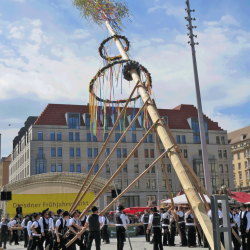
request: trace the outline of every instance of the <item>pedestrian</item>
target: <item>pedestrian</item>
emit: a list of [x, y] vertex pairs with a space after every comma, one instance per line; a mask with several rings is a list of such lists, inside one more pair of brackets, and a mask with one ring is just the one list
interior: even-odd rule
[[32, 245], [32, 232], [31, 227], [33, 223], [33, 219], [34, 215], [32, 214], [30, 214], [29, 219], [27, 226], [28, 242], [27, 249], [30, 250]]
[[32, 225], [31, 227], [32, 235], [32, 239], [30, 243], [30, 250], [32, 250], [36, 249], [37, 246], [38, 250], [43, 250], [43, 248], [41, 240], [41, 227], [39, 223], [39, 220], [41, 216], [41, 213], [34, 213], [33, 216], [35, 220]]
[[[14, 219], [11, 223], [11, 226], [12, 228], [21, 226], [19, 223], [19, 217], [17, 214]], [[18, 232], [17, 230], [13, 230], [13, 236], [12, 243], [14, 240], [15, 244], [15, 245], [19, 245], [18, 240]]]
[[1, 248], [2, 246], [2, 242], [5, 250], [6, 249], [6, 245], [8, 234], [8, 228], [10, 228], [10, 225], [5, 218], [3, 218], [1, 223], [0, 224], [1, 241]]
[[[85, 249], [87, 249], [88, 243], [88, 235], [89, 231], [87, 227], [86, 231], [82, 234], [82, 239]], [[86, 221], [89, 215], [89, 212], [91, 212], [91, 209], [90, 211], [86, 211], [86, 213], [81, 220], [81, 226], [84, 227], [85, 227]]]
[[49, 246], [48, 250], [52, 250], [53, 249], [55, 229], [55, 226], [53, 222], [54, 218], [54, 212], [51, 210], [48, 211], [49, 227], [48, 231], [49, 237]]
[[103, 222], [102, 220], [103, 225], [103, 229], [104, 239], [105, 243], [103, 244], [110, 244], [108, 229], [109, 220], [107, 216], [108, 215], [108, 211], [103, 217]]
[[150, 215], [148, 227], [148, 233], [152, 225], [152, 229], [154, 234], [154, 245], [153, 249], [156, 250], [163, 250], [162, 242], [161, 231], [161, 216], [158, 212], [156, 207], [154, 207], [153, 210], [153, 214]]
[[41, 244], [43, 245], [44, 241], [45, 243], [45, 248], [47, 247], [50, 242], [49, 229], [49, 225], [48, 212], [49, 208], [46, 208], [48, 209], [42, 211], [41, 216], [39, 220], [39, 222], [41, 229], [42, 236], [41, 239]]
[[178, 206], [178, 211], [176, 211], [176, 213], [178, 217], [178, 222], [181, 238], [181, 246], [187, 246], [187, 242], [186, 233], [185, 223], [184, 212], [181, 210], [183, 210], [181, 206]]
[[126, 218], [124, 214], [123, 215], [123, 211], [125, 208], [120, 204], [118, 207], [118, 212], [116, 212], [115, 217], [116, 230], [117, 238], [117, 250], [123, 250], [124, 245], [125, 233], [126, 228], [127, 230]]
[[[236, 224], [238, 222], [237, 219], [239, 218], [235, 219], [235, 218], [233, 209], [230, 206], [229, 208], [229, 212], [230, 224], [232, 229], [230, 230], [234, 230], [237, 235], [238, 235], [238, 230]], [[234, 250], [240, 250], [240, 247], [241, 245], [236, 238], [232, 232], [232, 239], [234, 247]]]
[[162, 223], [163, 233], [164, 231], [163, 238], [163, 246], [168, 246], [170, 243], [170, 232], [169, 228], [170, 224], [170, 216], [167, 210], [163, 215]]
[[241, 233], [242, 241], [242, 246], [243, 250], [247, 250], [250, 249], [250, 239], [249, 235], [250, 223], [250, 212], [247, 212], [246, 210], [246, 206], [247, 205], [243, 204], [240, 206], [240, 210], [241, 210], [239, 214], [240, 220], [240, 225], [238, 225], [239, 229]]
[[30, 219], [29, 220], [30, 215], [26, 215], [21, 224], [21, 225], [23, 228], [24, 245], [24, 248], [27, 248], [28, 244], [28, 239], [29, 241], [28, 237], [27, 226]]
[[176, 221], [174, 212], [174, 208], [171, 207], [168, 211], [168, 212], [170, 215], [170, 242], [169, 246], [174, 246], [177, 244], [175, 244], [176, 228]]
[[148, 209], [145, 209], [144, 213], [141, 218], [141, 222], [143, 223], [144, 232], [145, 234], [146, 242], [150, 242], [150, 230], [148, 233], [147, 231], [149, 220], [149, 214]]
[[95, 240], [96, 250], [100, 250], [101, 240], [100, 235], [100, 231], [102, 224], [102, 220], [101, 216], [98, 215], [98, 208], [95, 206], [93, 206], [91, 210], [93, 214], [92, 213], [89, 217], [88, 215], [85, 225], [89, 228], [88, 239], [88, 244], [87, 250], [89, 250], [91, 249], [93, 240]]
[[194, 218], [191, 212], [191, 209], [186, 209], [185, 217], [185, 221], [187, 229], [188, 234], [187, 243], [188, 247], [191, 248], [196, 247], [196, 231], [195, 227]]

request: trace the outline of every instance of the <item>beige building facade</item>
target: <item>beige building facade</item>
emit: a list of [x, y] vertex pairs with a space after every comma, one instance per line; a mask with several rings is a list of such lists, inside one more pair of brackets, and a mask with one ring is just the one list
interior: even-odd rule
[[[26, 122], [27, 126], [21, 129], [18, 136], [14, 139], [9, 170], [9, 182], [14, 183], [30, 176], [53, 173], [77, 173], [86, 174], [91, 167], [112, 127], [116, 117], [109, 109], [107, 112], [105, 129], [101, 120], [98, 130], [100, 137], [92, 135], [90, 129], [90, 120], [88, 106], [82, 105], [71, 105], [49, 104], [39, 117], [29, 117]], [[185, 157], [200, 179], [204, 182], [204, 175], [197, 114], [196, 108], [191, 105], [181, 105], [171, 110], [159, 109], [160, 115], [165, 118]], [[207, 141], [212, 188], [214, 193], [224, 185], [228, 185], [233, 191], [234, 185], [232, 167], [231, 147], [227, 142], [227, 132], [219, 127], [217, 123], [204, 116]], [[120, 201], [127, 207], [140, 206], [145, 206], [150, 199], [155, 203], [170, 196], [167, 189], [161, 164], [158, 164], [132, 188]], [[115, 179], [115, 183], [118, 188], [123, 190], [142, 172], [152, 163], [159, 154], [155, 144], [155, 134], [151, 133]], [[130, 153], [146, 132], [141, 125], [141, 118], [139, 117], [134, 127], [126, 136], [112, 156], [109, 163], [105, 165], [99, 177], [108, 180]], [[126, 112], [126, 117], [121, 122], [121, 127], [117, 128], [107, 145], [106, 155], [110, 153], [119, 139], [121, 133], [133, 118], [133, 109], [129, 108]], [[181, 188], [180, 183], [167, 156], [164, 160], [173, 195], [177, 194]], [[110, 190], [102, 196], [100, 202], [101, 208], [109, 203], [112, 199]], [[106, 158], [104, 153], [93, 171], [96, 173]]]
[[250, 126], [248, 126], [241, 129], [232, 132], [228, 134], [229, 143], [231, 147], [232, 161], [233, 166], [234, 182], [235, 188], [239, 190], [245, 190], [249, 189], [250, 185]]

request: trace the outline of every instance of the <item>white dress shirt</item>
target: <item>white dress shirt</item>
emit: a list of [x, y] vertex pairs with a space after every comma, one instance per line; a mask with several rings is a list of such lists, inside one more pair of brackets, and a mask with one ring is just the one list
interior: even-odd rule
[[[177, 211], [176, 214], [180, 217], [184, 217], [184, 214], [182, 211]], [[185, 223], [185, 217], [184, 220], [184, 221], [179, 222], [178, 220], [178, 223]]]
[[239, 214], [234, 214], [234, 219], [236, 224], [237, 223], [239, 227], [240, 225], [240, 219]]
[[71, 218], [68, 223], [68, 226], [72, 226], [73, 222], [74, 223], [78, 225], [81, 226], [81, 223], [79, 219]]
[[55, 218], [53, 217], [52, 216], [49, 220], [49, 229], [53, 229], [51, 230], [55, 231], [53, 219]]
[[[37, 221], [34, 221], [32, 225], [34, 225], [34, 229], [35, 228], [39, 227], [37, 226], [41, 224]], [[35, 236], [39, 236], [42, 234], [34, 234], [32, 230], [32, 235]]]
[[193, 223], [189, 223], [188, 224], [187, 219], [190, 214], [190, 216], [193, 220], [194, 218], [192, 214], [191, 212], [188, 216], [188, 213], [185, 213], [185, 220], [186, 226], [192, 226], [196, 225]]
[[130, 224], [130, 222], [127, 215], [125, 215], [126, 223], [129, 224]]
[[102, 219], [103, 227], [104, 225], [108, 225], [109, 223], [109, 221], [107, 217], [106, 220], [106, 224], [105, 223], [105, 216], [102, 216], [103, 221]]
[[[9, 222], [8, 224], [7, 222], [7, 227], [11, 227]], [[0, 229], [2, 226], [2, 222], [0, 222]]]
[[32, 236], [32, 234], [31, 227], [33, 223], [31, 222], [33, 221], [29, 221], [27, 225], [27, 229], [29, 237], [30, 236]]
[[126, 229], [127, 229], [126, 218], [124, 214], [121, 214], [120, 217], [122, 221], [122, 224], [116, 224], [116, 226], [122, 226]]
[[[250, 228], [250, 212], [248, 212], [245, 210], [245, 211], [241, 211], [239, 214], [239, 216], [242, 220], [243, 216], [244, 218], [245, 212], [247, 212], [246, 216], [247, 218], [247, 226], [246, 230], [249, 230]], [[240, 224], [237, 226], [240, 227]]]
[[[169, 214], [168, 211], [164, 213], [163, 216], [163, 220], [167, 218], [168, 216], [169, 218]], [[164, 221], [162, 225], [163, 226], [169, 226], [169, 224], [164, 224]]]
[[27, 226], [25, 226], [25, 218], [24, 218], [21, 224], [21, 225], [23, 228], [27, 228]]
[[[39, 224], [41, 228], [41, 232], [44, 233], [44, 228], [43, 221], [43, 217], [40, 217], [39, 222]], [[48, 224], [49, 223], [48, 219], [44, 218], [46, 223]]]

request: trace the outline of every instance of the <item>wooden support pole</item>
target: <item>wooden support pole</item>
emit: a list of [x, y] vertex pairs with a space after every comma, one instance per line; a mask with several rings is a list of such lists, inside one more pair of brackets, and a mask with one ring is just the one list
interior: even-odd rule
[[[134, 93], [138, 86], [139, 82], [137, 82], [132, 92], [124, 106], [124, 107], [121, 112], [117, 119], [108, 136], [102, 147], [91, 168], [80, 189], [78, 193], [69, 210], [70, 213], [75, 210], [77, 206], [75, 206], [78, 199], [85, 186], [91, 175], [94, 170], [94, 168], [99, 160], [99, 159], [101, 156], [106, 147], [108, 142], [112, 135], [115, 130], [116, 126], [117, 126], [119, 121], [122, 117]], [[80, 203], [79, 201], [78, 204]]]
[[[115, 203], [127, 192], [128, 192], [129, 189], [146, 174], [147, 174], [147, 172], [155, 166], [158, 161], [167, 154], [167, 151], [165, 151], [145, 170], [142, 173], [120, 194], [105, 208], [98, 214], [101, 216]], [[68, 248], [74, 241], [78, 239], [78, 236], [75, 236], [71, 241], [66, 244], [66, 248]], [[80, 235], [84, 233], [85, 232], [87, 228], [83, 228], [79, 233]], [[151, 129], [153, 127], [152, 125]]]
[[[213, 237], [213, 233], [212, 224], [206, 212], [205, 207], [200, 198], [195, 191], [195, 187], [192, 185], [191, 181], [186, 173], [180, 157], [175, 151], [171, 156], [171, 160], [172, 164], [181, 183], [191, 203], [193, 209], [200, 222], [201, 225], [209, 243], [213, 250], [214, 250]], [[166, 151], [172, 144], [170, 137], [165, 128], [163, 122], [161, 125], [157, 126], [156, 130], [161, 140]], [[147, 101], [149, 96], [147, 92], [143, 86], [143, 83], [140, 81], [140, 77], [137, 73], [135, 69], [131, 69], [130, 73], [135, 83], [139, 82], [138, 86], [138, 90], [143, 102]], [[119, 39], [114, 36], [114, 41], [121, 55], [124, 60], [128, 60], [129, 58], [126, 53]], [[156, 109], [153, 105], [149, 105], [147, 109], [153, 123], [160, 118]], [[105, 23], [112, 36], [116, 34], [108, 21], [105, 21]], [[153, 102], [148, 102], [151, 104]], [[224, 250], [224, 248], [221, 249]]]
[[137, 113], [132, 121], [127, 128], [118, 141], [113, 149], [108, 156], [107, 156], [105, 160], [98, 171], [93, 177], [91, 181], [84, 191], [79, 199], [75, 204], [72, 211], [74, 211], [80, 203], [83, 198], [86, 194], [94, 182], [108, 162], [112, 155], [115, 151], [119, 145], [122, 141], [126, 134], [131, 128], [133, 124], [141, 113], [143, 109], [147, 104], [147, 102], [146, 101]]

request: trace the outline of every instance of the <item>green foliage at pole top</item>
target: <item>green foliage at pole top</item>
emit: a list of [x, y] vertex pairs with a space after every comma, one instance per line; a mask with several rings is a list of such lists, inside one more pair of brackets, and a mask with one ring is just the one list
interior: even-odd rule
[[73, 6], [80, 10], [81, 16], [88, 21], [90, 25], [95, 24], [102, 25], [105, 21], [109, 21], [112, 27], [117, 31], [117, 30], [121, 30], [123, 20], [129, 17], [130, 10], [129, 9], [124, 1], [118, 0], [72, 0]]

